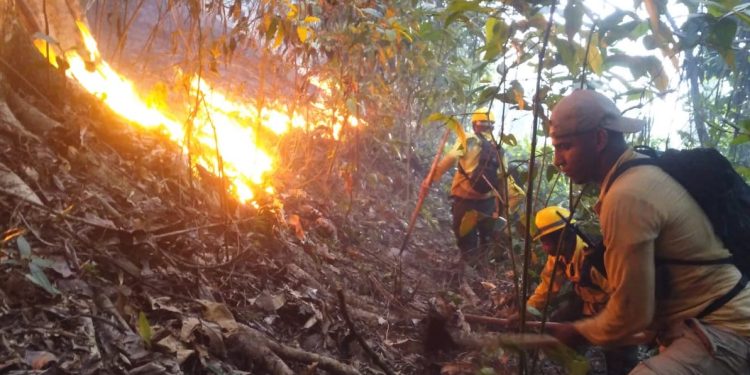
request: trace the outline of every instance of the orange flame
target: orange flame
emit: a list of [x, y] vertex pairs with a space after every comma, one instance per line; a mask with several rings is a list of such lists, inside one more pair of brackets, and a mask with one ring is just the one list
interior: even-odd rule
[[[291, 128], [308, 129], [312, 128], [303, 117], [288, 110], [284, 105], [273, 103], [259, 110], [254, 104], [235, 102], [214, 89], [204, 80], [194, 75], [190, 80], [190, 95], [199, 98], [199, 107], [193, 119], [190, 137], [192, 162], [217, 175], [221, 172], [230, 185], [230, 190], [242, 202], [253, 201], [255, 191], [273, 194], [273, 188], [264, 181], [275, 166], [275, 160], [264, 150], [259, 147], [256, 133], [251, 125], [257, 124], [277, 135], [285, 134]], [[96, 42], [85, 23], [77, 21], [88, 56], [84, 58], [75, 50], [66, 51], [63, 56], [69, 65], [65, 75], [78, 82], [87, 91], [96, 95], [117, 114], [146, 129], [163, 129], [169, 138], [187, 151], [185, 127], [182, 122], [174, 120], [179, 117], [162, 106], [147, 104], [135, 90], [133, 83], [118, 73], [102, 60]], [[345, 118], [320, 102], [310, 104], [319, 114], [322, 122], [330, 123], [333, 119], [332, 136], [338, 140]], [[331, 89], [329, 84], [315, 79], [311, 82], [330, 96]], [[33, 42], [43, 55], [48, 51], [44, 40], [38, 39]], [[57, 68], [57, 55], [49, 48], [48, 61]], [[357, 126], [359, 122], [355, 116], [348, 116], [347, 121], [352, 126]]]

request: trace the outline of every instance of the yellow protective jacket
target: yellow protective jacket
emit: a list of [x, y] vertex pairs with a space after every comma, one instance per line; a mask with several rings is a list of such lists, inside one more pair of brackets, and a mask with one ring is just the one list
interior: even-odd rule
[[[460, 163], [463, 169], [469, 175], [478, 165], [481, 146], [477, 134], [467, 134], [466, 143], [466, 148], [459, 140], [447, 153], [440, 162], [437, 167], [433, 180], [438, 180], [446, 171]], [[469, 181], [463, 173], [456, 172], [453, 178], [451, 188], [451, 195], [461, 198], [468, 199], [486, 199], [491, 198], [495, 195], [491, 191], [485, 194], [478, 193], [472, 189]], [[508, 187], [508, 206], [511, 213], [515, 211], [525, 196], [524, 191], [515, 182], [512, 176], [508, 174], [503, 178], [503, 171], [499, 169], [498, 174]], [[485, 137], [487, 140], [491, 140], [491, 135], [483, 133], [481, 136]], [[503, 169], [508, 170], [503, 159]]]
[[559, 291], [565, 279], [573, 283], [574, 289], [583, 302], [583, 316], [592, 316], [599, 312], [605, 305], [608, 299], [606, 278], [595, 268], [584, 264], [587, 248], [583, 240], [578, 236], [576, 248], [569, 263], [562, 256], [558, 257], [559, 264], [554, 282], [550, 281], [556, 263], [554, 257], [549, 256], [540, 277], [540, 283], [526, 304], [540, 311], [545, 307], [548, 290], [552, 287], [553, 295]]

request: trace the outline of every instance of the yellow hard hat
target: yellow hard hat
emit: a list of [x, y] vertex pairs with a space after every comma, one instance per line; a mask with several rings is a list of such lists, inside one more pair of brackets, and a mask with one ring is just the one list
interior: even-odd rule
[[[570, 211], [568, 209], [558, 206], [549, 206], [538, 211], [535, 217], [535, 224], [537, 228], [537, 233], [534, 238], [535, 241], [544, 236], [557, 231], [565, 227], [566, 223], [558, 214], [558, 213], [567, 219], [570, 215]], [[575, 223], [575, 219], [571, 219], [571, 223]]]
[[493, 122], [495, 121], [494, 114], [490, 112], [488, 108], [480, 108], [475, 110], [471, 117], [471, 122], [472, 124], [479, 121], [489, 121]]

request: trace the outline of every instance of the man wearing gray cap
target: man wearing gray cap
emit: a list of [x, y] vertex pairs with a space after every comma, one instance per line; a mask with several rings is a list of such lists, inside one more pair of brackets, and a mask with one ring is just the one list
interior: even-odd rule
[[[550, 134], [555, 152], [554, 164], [576, 184], [593, 183], [600, 187], [599, 199], [594, 208], [599, 217], [605, 246], [604, 262], [608, 279], [609, 301], [602, 311], [594, 317], [553, 327], [549, 332], [571, 346], [587, 342], [604, 346], [618, 346], [654, 340], [660, 345], [660, 354], [640, 363], [630, 374], [750, 374], [750, 293], [739, 270], [732, 264], [695, 264], [701, 261], [727, 258], [731, 255], [714, 232], [707, 216], [683, 187], [657, 166], [647, 165], [627, 169], [616, 177], [616, 169], [626, 161], [645, 157], [626, 145], [624, 134], [640, 131], [645, 122], [623, 116], [612, 101], [600, 94], [589, 90], [578, 90], [565, 97], [554, 107], [551, 115]], [[715, 309], [715, 302], [734, 289], [740, 291]], [[656, 259], [670, 259], [666, 263]]]

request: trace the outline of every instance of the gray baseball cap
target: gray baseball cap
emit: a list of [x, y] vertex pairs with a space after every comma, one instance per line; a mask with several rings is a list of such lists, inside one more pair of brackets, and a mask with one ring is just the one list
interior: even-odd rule
[[577, 90], [558, 102], [553, 108], [550, 121], [550, 136], [556, 138], [584, 133], [599, 127], [622, 133], [634, 133], [643, 129], [645, 121], [623, 116], [612, 100], [601, 94], [591, 90]]

